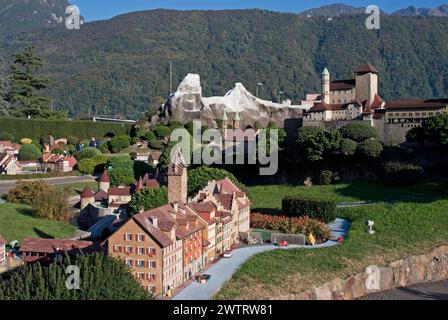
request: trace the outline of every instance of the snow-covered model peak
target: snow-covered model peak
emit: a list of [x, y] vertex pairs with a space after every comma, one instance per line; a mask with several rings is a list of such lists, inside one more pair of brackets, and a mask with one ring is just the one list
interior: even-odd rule
[[183, 80], [178, 88], [178, 89], [176, 93], [176, 97], [186, 94], [201, 95], [202, 95], [202, 89], [200, 80], [200, 76], [197, 74], [188, 74]]

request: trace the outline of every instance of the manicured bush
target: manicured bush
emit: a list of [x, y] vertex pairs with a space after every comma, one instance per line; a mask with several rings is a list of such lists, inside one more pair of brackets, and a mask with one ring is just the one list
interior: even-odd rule
[[358, 153], [364, 156], [369, 157], [375, 158], [380, 156], [383, 150], [383, 146], [382, 145], [378, 140], [372, 139], [370, 140], [366, 140], [360, 143], [359, 144], [357, 149]]
[[27, 144], [22, 146], [21, 145], [18, 156], [19, 160], [26, 161], [35, 160], [39, 159], [42, 155], [40, 148], [33, 144]]
[[119, 168], [109, 171], [109, 175], [111, 183], [111, 185], [117, 187], [121, 185], [125, 185], [128, 186], [135, 182], [134, 174], [132, 168], [130, 170], [126, 168]]
[[101, 142], [103, 143], [99, 143], [98, 147], [96, 148], [102, 152], [100, 153], [106, 154], [110, 153], [109, 147], [109, 143], [107, 142]]
[[80, 160], [78, 163], [78, 172], [79, 170], [82, 174], [86, 174], [90, 175], [94, 173], [95, 168], [96, 164], [93, 160], [92, 158], [87, 158]]
[[67, 141], [68, 144], [71, 145], [77, 145], [79, 143], [79, 139], [75, 136], [68, 136]]
[[15, 137], [11, 134], [7, 132], [0, 132], [0, 141], [14, 141], [15, 139]]
[[125, 135], [119, 135], [121, 136], [116, 136], [110, 140], [110, 147], [113, 153], [118, 153], [122, 150], [130, 146], [131, 140], [131, 139], [129, 136]]
[[147, 141], [156, 140], [156, 137], [154, 133], [155, 132], [149, 131], [145, 133], [144, 138]]
[[361, 142], [364, 141], [368, 139], [372, 139], [377, 137], [376, 129], [372, 127], [367, 124], [361, 123], [352, 123], [350, 124], [345, 126], [339, 129], [339, 130], [342, 134], [343, 138], [349, 139], [353, 140], [357, 142]]
[[158, 140], [151, 140], [148, 142], [148, 146], [152, 149], [158, 150], [162, 150], [164, 147], [164, 143], [162, 141]]
[[300, 197], [288, 196], [283, 199], [282, 204], [282, 212], [285, 216], [292, 217], [307, 217], [320, 220], [326, 223], [333, 222], [336, 218], [336, 204], [334, 200], [319, 199], [311, 197]]
[[416, 165], [394, 161], [389, 161], [384, 164], [382, 169], [381, 176], [383, 184], [395, 187], [407, 187], [415, 185], [421, 183], [423, 179], [424, 175], [424, 171], [422, 167]]
[[131, 200], [129, 204], [130, 213], [133, 215], [139, 213], [140, 209], [146, 210], [150, 210], [164, 205], [168, 203], [168, 189], [165, 187], [159, 187], [161, 188], [150, 189], [146, 188], [137, 193], [133, 195]]
[[169, 127], [161, 125], [154, 127], [154, 130], [153, 130], [157, 138], [162, 138], [169, 137], [171, 134], [171, 130]]
[[341, 152], [342, 154], [347, 156], [351, 156], [355, 155], [357, 148], [358, 145], [356, 141], [350, 139], [344, 138], [341, 142]]
[[319, 179], [319, 184], [322, 185], [329, 185], [333, 183], [334, 178], [334, 174], [333, 172], [328, 170], [325, 170], [321, 172]]
[[251, 228], [277, 231], [288, 234], [302, 234], [307, 237], [311, 234], [315, 237], [317, 243], [322, 243], [327, 241], [331, 236], [331, 230], [326, 224], [316, 219], [312, 219], [307, 217], [299, 217], [301, 218], [267, 215], [256, 213], [251, 213], [250, 224], [251, 222]]
[[81, 150], [77, 152], [74, 153], [74, 157], [79, 161], [80, 161], [84, 159], [92, 158], [98, 155], [101, 155], [101, 151], [96, 148], [90, 147], [86, 147]]

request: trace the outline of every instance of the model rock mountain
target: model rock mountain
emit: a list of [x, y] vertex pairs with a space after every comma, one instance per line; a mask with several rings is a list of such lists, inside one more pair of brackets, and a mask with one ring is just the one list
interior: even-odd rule
[[236, 83], [234, 88], [227, 92], [224, 96], [206, 97], [202, 97], [202, 89], [199, 75], [195, 74], [188, 74], [181, 83], [176, 93], [172, 95], [165, 105], [161, 107], [158, 114], [152, 118], [152, 123], [166, 123], [173, 120], [185, 123], [194, 120], [200, 120], [209, 127], [217, 127], [217, 120], [221, 120], [226, 112], [230, 117], [238, 114], [244, 126], [252, 126], [256, 121], [260, 121], [264, 125], [273, 122], [279, 125], [283, 125], [285, 119], [295, 119], [300, 117], [302, 112], [299, 108], [285, 104], [280, 104], [260, 99], [251, 94], [241, 83]]

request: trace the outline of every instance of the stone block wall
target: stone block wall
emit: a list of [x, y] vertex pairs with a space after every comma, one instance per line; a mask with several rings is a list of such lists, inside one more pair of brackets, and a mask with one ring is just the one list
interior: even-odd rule
[[370, 294], [401, 287], [405, 287], [424, 282], [439, 281], [448, 279], [448, 246], [444, 246], [436, 249], [426, 255], [412, 256], [390, 263], [386, 266], [381, 267], [377, 266], [370, 266], [363, 272], [358, 274], [354, 274], [345, 279], [338, 278], [321, 286], [315, 287], [300, 294], [295, 294], [279, 297], [280, 300], [352, 300]]

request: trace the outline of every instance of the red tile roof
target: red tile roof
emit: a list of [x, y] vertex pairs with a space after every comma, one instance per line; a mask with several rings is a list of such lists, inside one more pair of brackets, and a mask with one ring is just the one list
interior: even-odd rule
[[87, 187], [82, 191], [81, 195], [80, 193], [81, 198], [90, 198], [95, 196], [95, 193], [88, 187]]
[[129, 187], [120, 187], [118, 188], [110, 188], [108, 191], [109, 196], [131, 196], [131, 188]]
[[101, 189], [96, 193], [95, 192], [94, 199], [95, 197], [95, 201], [106, 201], [110, 198], [109, 197], [108, 193]]
[[74, 251], [83, 250], [93, 246], [93, 243], [89, 241], [65, 240], [48, 239], [36, 238], [25, 238], [21, 246], [20, 251], [22, 252], [45, 253], [55, 253], [59, 251], [67, 252]]
[[356, 68], [354, 72], [357, 74], [364, 73], [379, 73], [379, 70], [369, 63], [367, 62], [365, 62], [362, 64], [357, 68]]
[[99, 182], [108, 183], [110, 183], [110, 180], [107, 170], [104, 170], [99, 179]]
[[448, 99], [439, 99], [421, 100], [415, 99], [413, 100], [403, 100], [387, 101], [385, 105], [386, 110], [387, 109], [393, 109], [414, 108], [442, 108], [448, 106]]
[[330, 85], [330, 89], [331, 91], [350, 90], [355, 88], [356, 86], [356, 80], [354, 79], [349, 79], [347, 80], [338, 80], [332, 81]]

